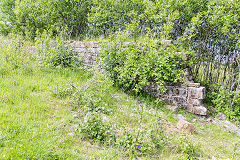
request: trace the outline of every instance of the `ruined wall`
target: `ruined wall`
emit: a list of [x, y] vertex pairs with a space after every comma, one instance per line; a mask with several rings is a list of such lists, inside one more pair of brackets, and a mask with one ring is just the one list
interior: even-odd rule
[[[201, 87], [199, 83], [193, 83], [191, 75], [189, 73], [189, 69], [186, 69], [185, 83], [183, 84], [173, 85], [169, 85], [165, 86], [167, 90], [164, 94], [160, 93], [160, 91], [156, 88], [158, 88], [157, 84], [153, 82], [148, 86], [144, 87], [144, 90], [153, 96], [161, 98], [163, 100], [167, 101], [167, 103], [172, 104], [183, 107], [183, 108], [192, 113], [199, 115], [206, 115], [207, 113], [207, 109], [203, 106], [202, 101], [205, 97], [206, 93], [206, 91], [205, 87]], [[68, 42], [71, 47], [73, 47], [76, 53], [83, 57], [84, 64], [87, 66], [96, 66], [101, 68], [99, 61], [101, 61], [98, 52], [100, 49], [100, 47], [97, 42], [78, 42], [70, 41], [72, 42]]]
[[205, 87], [201, 87], [199, 83], [193, 83], [174, 85], [169, 85], [165, 86], [167, 90], [164, 94], [161, 94], [159, 90], [157, 89], [158, 87], [156, 83], [149, 84], [151, 85], [145, 87], [144, 90], [149, 93], [156, 97], [158, 97], [165, 101], [169, 104], [172, 104], [183, 107], [183, 108], [192, 113], [199, 115], [206, 115], [207, 113], [207, 109], [203, 106], [202, 101], [205, 97], [206, 93], [206, 91]]

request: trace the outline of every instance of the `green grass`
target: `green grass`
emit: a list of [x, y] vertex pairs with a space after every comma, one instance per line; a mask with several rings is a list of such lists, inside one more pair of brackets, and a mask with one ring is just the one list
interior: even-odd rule
[[[157, 103], [156, 99], [146, 94], [135, 96], [124, 92], [120, 89], [113, 86], [112, 81], [100, 73], [93, 74], [91, 70], [81, 68], [70, 68], [43, 66], [39, 64], [35, 53], [30, 51], [32, 43], [25, 42], [25, 45], [21, 48], [12, 46], [6, 47], [1, 47], [0, 52], [0, 129], [0, 159], [130, 159], [134, 158], [151, 159], [210, 159], [213, 157], [220, 159], [236, 159], [240, 156], [239, 141], [239, 137], [224, 130], [219, 126], [212, 124], [205, 124], [201, 120], [193, 124], [198, 128], [196, 132], [190, 135], [182, 133], [171, 133], [167, 132], [166, 124], [171, 124], [176, 127], [177, 120], [173, 117], [173, 113], [164, 108], [164, 102]], [[182, 110], [178, 112], [182, 114], [190, 121], [197, 117]], [[98, 124], [92, 123], [95, 127], [89, 126], [93, 117], [99, 120]], [[104, 140], [100, 139], [99, 135], [103, 136]]]

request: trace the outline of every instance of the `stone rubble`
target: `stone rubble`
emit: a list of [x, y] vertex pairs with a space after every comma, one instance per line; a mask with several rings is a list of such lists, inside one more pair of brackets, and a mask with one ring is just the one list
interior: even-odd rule
[[234, 133], [238, 135], [239, 137], [240, 135], [240, 130], [236, 125], [231, 122], [227, 120], [225, 120], [219, 123], [226, 128], [226, 129], [232, 133]]
[[181, 119], [180, 119], [177, 124], [177, 128], [181, 131], [186, 131], [190, 133], [192, 133], [196, 130], [195, 129], [194, 125], [193, 125], [189, 122], [185, 120]]
[[172, 110], [170, 111], [177, 112], [179, 107], [180, 106], [169, 105], [165, 106], [168, 108], [166, 109]]
[[182, 119], [183, 120], [188, 120], [181, 114], [176, 114], [178, 115], [175, 114], [173, 115], [178, 121]]
[[187, 87], [194, 87], [199, 88], [200, 87], [200, 83], [189, 83], [188, 82]]
[[226, 115], [220, 112], [221, 113], [218, 113], [216, 117], [220, 120], [226, 120], [227, 119]]

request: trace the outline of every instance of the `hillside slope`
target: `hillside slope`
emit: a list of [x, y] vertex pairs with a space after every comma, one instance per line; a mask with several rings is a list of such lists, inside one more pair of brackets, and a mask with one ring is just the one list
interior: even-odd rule
[[[23, 48], [14, 43], [8, 47], [2, 47], [0, 50], [0, 89], [0, 159], [129, 159], [133, 158], [146, 159], [239, 159], [240, 155], [239, 137], [235, 134], [229, 132], [221, 126], [219, 120], [212, 118], [212, 120], [187, 113], [181, 109], [176, 113], [165, 109], [165, 104], [145, 94], [135, 96], [130, 93], [126, 93], [113, 85], [112, 81], [99, 72], [81, 67], [45, 66], [40, 65], [38, 57], [34, 53], [29, 52], [31, 45], [26, 42]], [[176, 126], [177, 123], [176, 114], [181, 114], [190, 122], [195, 125], [196, 131], [191, 134], [179, 131]]]

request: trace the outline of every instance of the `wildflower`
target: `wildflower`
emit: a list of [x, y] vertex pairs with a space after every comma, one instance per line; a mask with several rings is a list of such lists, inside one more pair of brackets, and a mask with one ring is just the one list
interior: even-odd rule
[[6, 128], [6, 125], [4, 124], [2, 124], [2, 128]]

